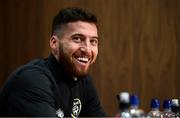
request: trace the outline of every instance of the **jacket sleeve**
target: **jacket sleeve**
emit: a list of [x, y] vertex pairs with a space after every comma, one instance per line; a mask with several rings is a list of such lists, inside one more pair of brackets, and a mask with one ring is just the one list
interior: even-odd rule
[[55, 104], [55, 102], [51, 88], [52, 88], [51, 82], [49, 81], [48, 77], [41, 72], [42, 71], [34, 70], [26, 70], [19, 73], [12, 78], [10, 78], [16, 80], [9, 84], [10, 87], [8, 88], [10, 92], [9, 93], [6, 106], [7, 107], [8, 115], [11, 116], [22, 116], [41, 117], [46, 117], [46, 116], [50, 117], [54, 117], [56, 116], [56, 112], [54, 104]]
[[85, 91], [85, 101], [84, 108], [82, 110], [82, 116], [95, 117], [105, 117], [106, 115], [102, 107], [98, 96], [95, 88], [92, 82], [92, 78], [91, 80], [90, 76], [88, 76], [85, 86], [86, 86], [86, 89], [84, 89]]

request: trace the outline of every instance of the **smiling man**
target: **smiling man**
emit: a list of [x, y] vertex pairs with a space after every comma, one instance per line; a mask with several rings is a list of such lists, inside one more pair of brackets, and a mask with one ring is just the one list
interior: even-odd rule
[[98, 96], [94, 87], [90, 76], [88, 73], [91, 65], [95, 62], [98, 52], [98, 35], [97, 20], [96, 16], [82, 9], [78, 8], [67, 8], [60, 11], [53, 21], [52, 30], [52, 35], [50, 39], [50, 44], [51, 52], [50, 56], [46, 59], [37, 59], [32, 61], [27, 64], [20, 67], [12, 73], [7, 81], [4, 85], [1, 91], [0, 96], [0, 111], [1, 116], [17, 116], [56, 117], [56, 116], [61, 117], [94, 117], [101, 117], [106, 116], [101, 106]]

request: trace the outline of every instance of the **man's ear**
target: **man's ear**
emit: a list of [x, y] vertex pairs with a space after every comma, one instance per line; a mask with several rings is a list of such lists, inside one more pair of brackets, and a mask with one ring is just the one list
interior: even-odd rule
[[49, 44], [51, 49], [52, 49], [56, 50], [58, 46], [58, 37], [54, 35], [50, 38]]

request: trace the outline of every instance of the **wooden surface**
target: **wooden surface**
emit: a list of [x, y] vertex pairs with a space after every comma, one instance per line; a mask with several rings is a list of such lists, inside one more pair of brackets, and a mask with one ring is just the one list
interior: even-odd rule
[[56, 15], [61, 8], [77, 6], [80, 7], [85, 8], [95, 13], [99, 17], [100, 33], [99, 57], [91, 72], [93, 75], [95, 84], [105, 110], [109, 116], [114, 116], [118, 110], [116, 96], [119, 92], [126, 91], [133, 93], [137, 93], [141, 99], [141, 107], [147, 112], [149, 109], [150, 100], [154, 97], [158, 98], [162, 101], [167, 98], [180, 98], [179, 86], [180, 82], [180, 4], [180, 0], [29, 0], [1, 0], [0, 3], [0, 53], [0, 84], [1, 86], [9, 74], [17, 67], [27, 62], [32, 59], [41, 57], [42, 58], [47, 57], [49, 53], [49, 45], [48, 43], [51, 31], [51, 25], [54, 15]]

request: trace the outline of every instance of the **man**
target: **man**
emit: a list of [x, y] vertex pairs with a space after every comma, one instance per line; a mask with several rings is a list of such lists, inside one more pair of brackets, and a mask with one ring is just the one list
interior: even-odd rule
[[52, 27], [52, 35], [50, 39], [50, 44], [51, 52], [50, 56], [46, 59], [37, 59], [32, 61], [27, 64], [20, 67], [14, 72], [11, 75], [6, 83], [3, 87], [0, 96], [0, 110], [1, 116], [41, 116], [46, 117], [44, 116], [52, 117], [56, 116], [61, 117], [81, 117], [85, 116], [90, 117], [96, 116], [97, 117], [101, 116], [105, 116], [105, 114], [101, 107], [100, 102], [94, 87], [92, 83], [92, 78], [88, 75], [88, 71], [91, 65], [95, 62], [98, 51], [98, 39], [97, 18], [92, 14], [86, 11], [79, 8], [68, 8], [60, 11], [58, 15], [54, 19]]

